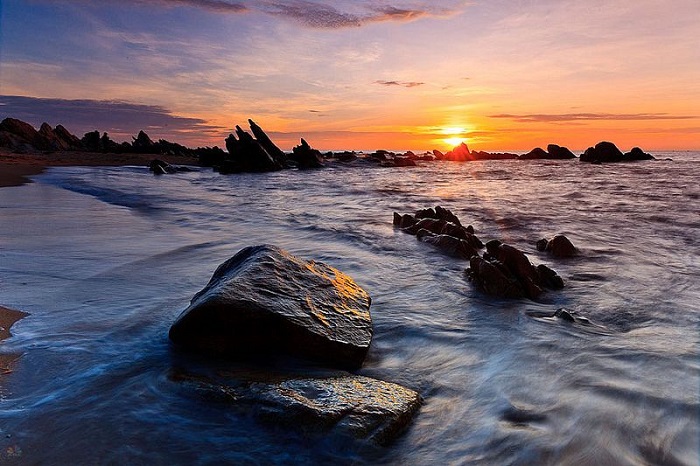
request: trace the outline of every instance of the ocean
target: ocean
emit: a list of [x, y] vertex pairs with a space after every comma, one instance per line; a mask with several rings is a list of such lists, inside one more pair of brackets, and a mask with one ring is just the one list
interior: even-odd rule
[[[10, 372], [0, 377], [0, 464], [411, 464], [698, 465], [700, 460], [700, 152], [656, 153], [657, 161], [594, 166], [574, 161], [534, 161], [430, 162], [415, 168], [359, 168], [337, 164], [323, 170], [223, 176], [206, 169], [154, 178], [144, 167], [53, 167], [26, 186], [0, 189], [0, 305], [31, 313], [12, 328], [13, 336], [0, 344], [0, 353], [19, 355]], [[374, 336], [367, 360], [358, 373], [418, 390], [425, 402], [405, 434], [385, 448], [289, 426], [272, 425], [223, 405], [189, 396], [170, 375], [183, 363], [166, 338], [170, 326], [219, 264], [247, 245], [275, 244], [301, 257], [325, 262], [348, 274], [371, 295]], [[538, 301], [497, 299], [479, 292], [465, 277], [466, 262], [446, 256], [392, 227], [392, 212], [409, 213], [438, 204], [451, 210], [483, 240], [497, 239], [522, 249], [535, 264], [547, 264], [564, 278], [565, 289], [545, 293]], [[555, 259], [535, 249], [537, 239], [564, 233], [582, 253], [574, 259]], [[587, 326], [532, 314], [561, 308], [577, 311], [595, 325]], [[194, 365], [227, 364], [197, 357]], [[526, 420], [513, 419], [512, 412], [532, 413]]]

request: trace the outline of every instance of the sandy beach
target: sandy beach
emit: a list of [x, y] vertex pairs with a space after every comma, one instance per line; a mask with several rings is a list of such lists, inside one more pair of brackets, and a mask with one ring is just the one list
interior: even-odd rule
[[192, 165], [196, 163], [196, 159], [189, 157], [148, 154], [125, 154], [82, 152], [61, 152], [43, 153], [39, 152], [22, 154], [0, 148], [0, 187], [19, 186], [30, 181], [29, 177], [41, 173], [45, 168], [55, 166], [119, 166], [134, 165], [147, 166], [150, 161], [156, 158], [177, 165]]

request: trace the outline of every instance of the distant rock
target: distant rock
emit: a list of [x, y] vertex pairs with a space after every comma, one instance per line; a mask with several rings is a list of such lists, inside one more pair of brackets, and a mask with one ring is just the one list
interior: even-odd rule
[[207, 286], [195, 295], [189, 307], [184, 310], [170, 329], [170, 340], [185, 348], [240, 359], [250, 358], [260, 354], [289, 354], [336, 367], [355, 368], [361, 366], [369, 347], [372, 336], [372, 323], [369, 309], [371, 301], [369, 295], [345, 274], [320, 262], [304, 261], [275, 246], [265, 245], [245, 248], [218, 267]]
[[322, 434], [332, 434], [349, 437], [381, 445], [387, 445], [396, 439], [410, 423], [422, 404], [422, 399], [417, 392], [399, 385], [363, 376], [341, 373], [314, 377], [279, 374], [241, 376], [215, 380], [207, 377], [174, 371], [169, 378], [178, 383], [194, 395], [209, 402], [218, 402], [247, 414], [251, 413], [264, 423], [269, 422], [277, 428], [303, 429], [305, 435]]
[[262, 128], [251, 119], [248, 120], [252, 133], [258, 142], [280, 167], [285, 167], [287, 164], [287, 156], [279, 147], [275, 145]]
[[536, 245], [538, 250], [550, 252], [555, 257], [572, 257], [578, 254], [578, 250], [565, 235], [555, 235], [551, 240], [543, 239], [539, 240]]
[[262, 144], [239, 126], [236, 126], [235, 135], [231, 133], [225, 142], [229, 155], [217, 168], [219, 172], [224, 174], [246, 172], [264, 172], [275, 171], [283, 169], [284, 165], [269, 154]]
[[555, 144], [549, 144], [546, 151], [538, 147], [527, 153], [519, 156], [519, 158], [524, 160], [541, 159], [555, 160], [564, 159], [569, 159], [577, 157], [567, 148], [559, 146]]
[[312, 149], [305, 139], [301, 138], [301, 144], [293, 148], [292, 160], [296, 163], [298, 168], [304, 170], [302, 169], [324, 168], [323, 157], [320, 151], [315, 149]]
[[622, 159], [625, 161], [637, 161], [652, 160], [656, 160], [651, 154], [645, 153], [642, 149], [638, 147], [634, 147], [631, 151], [624, 154]]
[[17, 119], [11, 118], [5, 118], [0, 124], [0, 146], [13, 150], [26, 151], [41, 151], [54, 150], [50, 141], [29, 124]]
[[69, 132], [66, 128], [59, 124], [55, 127], [53, 131], [56, 137], [67, 148], [64, 150], [73, 151], [79, 151], [84, 149], [81, 140], [76, 136]]
[[462, 142], [452, 150], [448, 152], [443, 156], [445, 160], [453, 161], [457, 161], [461, 162], [473, 160], [471, 153], [466, 143]]
[[136, 153], [154, 153], [155, 144], [147, 134], [142, 130], [138, 133], [137, 137], [133, 138], [132, 147]]
[[590, 147], [581, 155], [580, 160], [582, 162], [597, 163], [604, 163], [619, 162], [623, 160], [624, 154], [611, 142], [604, 141], [597, 143], [594, 147]]

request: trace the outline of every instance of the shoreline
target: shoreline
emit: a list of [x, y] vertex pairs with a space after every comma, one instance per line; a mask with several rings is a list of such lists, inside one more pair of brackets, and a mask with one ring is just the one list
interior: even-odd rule
[[29, 177], [40, 174], [48, 167], [67, 166], [124, 166], [128, 165], [147, 166], [151, 160], [158, 158], [174, 165], [189, 165], [196, 164], [197, 159], [190, 157], [161, 155], [157, 154], [124, 154], [110, 153], [76, 152], [28, 153], [24, 154], [14, 153], [6, 149], [0, 149], [0, 188], [20, 186], [32, 182]]

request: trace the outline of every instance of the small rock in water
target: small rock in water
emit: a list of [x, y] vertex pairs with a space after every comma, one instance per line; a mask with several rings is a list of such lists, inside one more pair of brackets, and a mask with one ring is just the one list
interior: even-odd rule
[[207, 286], [195, 295], [189, 307], [183, 311], [171, 328], [169, 334], [171, 340], [184, 348], [242, 359], [251, 358], [263, 354], [283, 354], [301, 357], [335, 367], [352, 368], [361, 366], [372, 340], [372, 323], [369, 309], [371, 301], [370, 296], [347, 275], [323, 263], [302, 260], [275, 246], [264, 245], [245, 248], [218, 267]]

